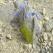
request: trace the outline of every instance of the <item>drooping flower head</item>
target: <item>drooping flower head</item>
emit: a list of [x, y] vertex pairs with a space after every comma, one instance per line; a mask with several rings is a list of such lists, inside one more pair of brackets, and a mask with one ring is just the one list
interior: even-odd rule
[[30, 18], [34, 17], [38, 19], [39, 20], [40, 20], [44, 17], [39, 13], [41, 12], [35, 11], [30, 11], [26, 12], [26, 17]]
[[[25, 10], [25, 8], [28, 2], [28, 0], [18, 0], [16, 1], [16, 4], [19, 10], [18, 10], [17, 12], [15, 12], [15, 16], [18, 16], [19, 15], [19, 12], [24, 11]], [[18, 11], [20, 11], [18, 12]]]
[[20, 11], [24, 10], [27, 4], [27, 0], [18, 0], [18, 7]]

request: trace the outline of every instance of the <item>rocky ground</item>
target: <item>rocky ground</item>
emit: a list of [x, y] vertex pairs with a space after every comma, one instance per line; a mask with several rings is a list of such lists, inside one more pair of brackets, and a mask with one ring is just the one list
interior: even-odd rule
[[22, 38], [20, 34], [19, 30], [13, 28], [9, 25], [0, 21], [0, 53], [33, 53], [32, 45], [30, 44], [26, 44], [24, 40]]
[[35, 3], [30, 1], [33, 6], [33, 8], [34, 8], [39, 11], [39, 12], [44, 14], [44, 18], [45, 19], [41, 20], [40, 25], [42, 25], [42, 32], [43, 33], [39, 34], [39, 38], [37, 35], [36, 38], [37, 39], [35, 43], [37, 43], [36, 47], [34, 50], [33, 45], [29, 44], [28, 45], [22, 37], [22, 34], [20, 33], [18, 27], [17, 29], [17, 25], [16, 21], [15, 23], [11, 25], [11, 20], [13, 20], [14, 16], [14, 6], [12, 2], [13, 1], [10, 1], [6, 0], [5, 3], [1, 3], [0, 6], [0, 53], [53, 53], [53, 1], [51, 0], [35, 0]]

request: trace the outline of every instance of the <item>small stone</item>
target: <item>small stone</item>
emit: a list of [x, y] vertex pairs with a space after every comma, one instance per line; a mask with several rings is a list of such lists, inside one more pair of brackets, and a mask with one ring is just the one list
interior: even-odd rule
[[52, 36], [53, 34], [53, 29], [52, 31]]
[[49, 42], [49, 46], [51, 46], [51, 42]]
[[48, 38], [47, 33], [44, 33], [44, 40], [48, 40]]
[[31, 49], [32, 47], [32, 45], [30, 44], [24, 44], [23, 47], [23, 49], [27, 49], [25, 48]]
[[50, 19], [48, 18], [50, 17], [46, 16], [43, 18], [47, 21]]
[[49, 53], [49, 52], [50, 51], [46, 52]]
[[47, 14], [46, 13], [46, 9], [44, 7], [43, 9], [43, 15]]
[[6, 38], [11, 40], [12, 38], [10, 34], [9, 33], [6, 37]]
[[27, 45], [29, 46], [27, 47], [32, 48], [32, 45], [30, 44]]
[[41, 44], [44, 46], [48, 45], [47, 44], [46, 40], [44, 43]]
[[53, 41], [53, 37], [51, 35], [50, 40]]

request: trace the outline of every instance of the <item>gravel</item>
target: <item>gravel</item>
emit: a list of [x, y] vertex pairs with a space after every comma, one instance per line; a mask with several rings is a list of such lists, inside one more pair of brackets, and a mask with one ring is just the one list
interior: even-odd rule
[[[34, 35], [33, 40], [34, 38], [33, 44], [27, 44], [27, 42], [23, 39], [22, 35], [19, 31], [18, 24], [17, 26], [17, 21], [18, 20], [14, 19], [15, 12], [16, 13], [14, 9], [14, 6], [12, 1], [9, 2], [9, 0], [8, 1], [6, 0], [5, 5], [1, 3], [0, 8], [0, 53], [53, 53], [53, 1], [51, 0], [35, 0], [36, 3], [33, 3], [33, 0], [31, 4], [32, 4], [33, 8], [35, 8], [35, 10], [39, 11], [37, 12], [41, 12], [40, 13], [44, 18], [41, 20], [36, 20], [35, 18], [35, 27], [34, 30], [35, 28], [33, 35]], [[14, 20], [14, 21], [12, 24], [11, 21]], [[39, 14], [38, 17], [39, 19]], [[36, 29], [36, 33], [35, 31]]]

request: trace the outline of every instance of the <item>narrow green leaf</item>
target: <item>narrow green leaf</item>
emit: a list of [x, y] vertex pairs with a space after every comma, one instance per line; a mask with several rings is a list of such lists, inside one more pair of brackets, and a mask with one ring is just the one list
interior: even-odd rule
[[23, 35], [23, 37], [28, 43], [32, 43], [33, 41], [32, 31], [31, 31], [24, 25], [22, 25], [20, 29], [20, 31]]

